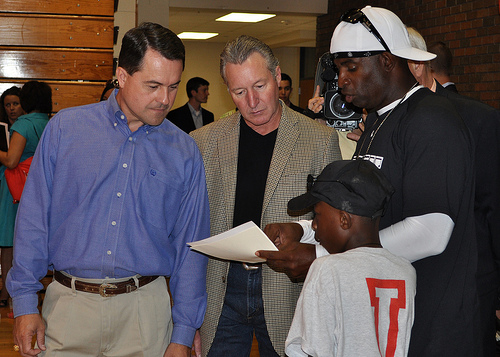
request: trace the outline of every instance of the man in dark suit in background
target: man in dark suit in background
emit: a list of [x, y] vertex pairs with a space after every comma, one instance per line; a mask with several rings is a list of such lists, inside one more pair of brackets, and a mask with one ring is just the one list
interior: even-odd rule
[[445, 88], [456, 93], [458, 93], [455, 83], [451, 81], [451, 76], [450, 76], [452, 65], [452, 54], [450, 50], [444, 42], [439, 41], [429, 45], [428, 51], [437, 55], [437, 57], [430, 61], [431, 70], [434, 78]]
[[206, 103], [209, 95], [209, 82], [200, 77], [193, 77], [187, 82], [186, 87], [187, 94], [189, 99], [187, 103], [183, 106], [171, 111], [167, 116], [170, 121], [187, 133], [201, 127], [214, 121], [214, 117], [213, 113], [201, 107], [201, 103]]
[[[432, 61], [408, 61], [410, 70], [418, 82], [440, 95], [449, 99], [457, 109], [474, 138], [475, 162], [475, 202], [474, 207], [476, 235], [478, 242], [478, 252], [479, 256], [477, 278], [480, 312], [477, 316], [480, 320], [482, 344], [485, 356], [495, 356], [495, 337], [496, 329], [495, 310], [499, 308], [498, 303], [498, 291], [500, 287], [499, 275], [500, 271], [500, 244], [496, 238], [500, 235], [500, 112], [494, 108], [482, 103], [444, 88], [433, 75], [432, 66]], [[408, 29], [410, 41], [414, 47], [427, 51], [425, 40], [418, 31], [410, 27]]]
[[292, 91], [292, 80], [290, 76], [285, 73], [281, 73], [281, 79], [280, 83], [279, 88], [280, 99], [289, 107], [295, 111], [300, 113], [303, 114], [305, 110], [291, 103], [290, 99], [290, 95]]

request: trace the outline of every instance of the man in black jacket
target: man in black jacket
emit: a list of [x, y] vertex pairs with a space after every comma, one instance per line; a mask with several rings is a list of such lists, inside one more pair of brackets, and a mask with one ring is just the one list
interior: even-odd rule
[[287, 106], [296, 111], [302, 114], [304, 114], [304, 109], [301, 108], [291, 103], [290, 99], [290, 95], [293, 89], [292, 86], [292, 80], [290, 76], [285, 73], [281, 73], [281, 81], [279, 87], [280, 98]]
[[189, 100], [185, 105], [169, 112], [166, 118], [187, 133], [201, 127], [214, 121], [214, 117], [213, 113], [201, 107], [201, 103], [206, 103], [209, 95], [209, 82], [200, 77], [193, 77], [186, 83], [186, 89]]
[[[365, 129], [358, 142], [354, 158], [368, 160], [377, 165], [396, 190], [380, 223], [380, 240], [383, 247], [395, 254], [411, 261], [416, 270], [418, 283], [415, 301], [415, 319], [412, 329], [408, 356], [478, 356], [479, 314], [477, 281], [478, 251], [474, 221], [474, 151], [472, 137], [452, 102], [419, 85], [408, 68], [407, 60], [426, 61], [433, 59], [436, 55], [414, 48], [410, 43], [408, 33], [400, 19], [393, 13], [386, 9], [367, 6], [362, 9], [354, 9], [345, 13], [333, 33], [330, 50], [339, 71], [338, 84], [347, 101], [368, 111]], [[257, 252], [258, 257], [267, 258], [267, 265], [288, 269], [287, 259], [299, 242], [282, 247], [280, 242], [279, 252]], [[284, 238], [282, 226], [264, 229], [274, 242], [278, 230], [280, 241]], [[314, 239], [314, 232], [305, 225], [289, 229], [306, 233]]]
[[[474, 206], [475, 224], [478, 247], [478, 265], [477, 278], [480, 312], [478, 316], [480, 320], [482, 344], [485, 356], [493, 356], [495, 352], [495, 337], [496, 329], [495, 312], [498, 302], [497, 292], [500, 286], [499, 276], [500, 270], [500, 244], [497, 238], [500, 234], [500, 111], [485, 104], [454, 92], [446, 89], [433, 76], [432, 61], [408, 61], [410, 70], [418, 82], [440, 95], [449, 99], [457, 109], [471, 133], [474, 140], [475, 162], [475, 202]], [[418, 31], [410, 27], [408, 29], [410, 40], [413, 46], [422, 50], [427, 50], [425, 40]]]

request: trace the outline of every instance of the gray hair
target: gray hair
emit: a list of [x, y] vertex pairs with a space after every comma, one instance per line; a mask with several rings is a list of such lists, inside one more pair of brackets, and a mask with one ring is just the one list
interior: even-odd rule
[[242, 35], [226, 44], [220, 56], [220, 73], [225, 83], [227, 83], [225, 72], [226, 66], [228, 63], [235, 64], [242, 64], [252, 53], [259, 53], [266, 61], [268, 69], [275, 78], [276, 74], [276, 69], [279, 65], [279, 61], [274, 55], [271, 49], [268, 45], [254, 37]]
[[427, 51], [427, 48], [425, 40], [423, 37], [415, 28], [411, 27], [407, 27], [407, 29], [409, 36], [410, 42], [412, 47], [425, 51]]
[[[426, 42], [422, 35], [413, 27], [407, 27], [407, 31], [409, 35], [410, 43], [412, 47], [425, 51], [427, 51], [427, 47]], [[422, 61], [423, 65], [426, 67], [430, 67], [430, 61]]]

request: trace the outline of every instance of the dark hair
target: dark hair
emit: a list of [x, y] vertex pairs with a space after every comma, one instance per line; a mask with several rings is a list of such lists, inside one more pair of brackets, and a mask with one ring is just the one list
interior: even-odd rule
[[289, 81], [290, 85], [291, 89], [292, 87], [292, 81], [291, 77], [287, 74], [282, 72], [281, 75], [281, 81]]
[[14, 95], [20, 97], [20, 94], [21, 88], [20, 88], [16, 86], [13, 86], [4, 91], [0, 97], [0, 121], [6, 123], [10, 125], [10, 122], [9, 122], [7, 113], [5, 109], [4, 103], [6, 96], [10, 95]]
[[51, 87], [47, 83], [38, 81], [28, 81], [22, 88], [20, 94], [20, 101], [22, 106], [26, 113], [30, 113], [36, 111], [43, 113], [50, 114], [52, 111], [52, 94]]
[[193, 97], [192, 96], [191, 92], [192, 90], [197, 91], [200, 86], [209, 86], [209, 82], [206, 80], [200, 77], [194, 77], [190, 79], [189, 79], [186, 85], [186, 89], [188, 97], [189, 98]]
[[428, 51], [437, 55], [437, 57], [430, 61], [431, 67], [435, 72], [441, 74], [450, 75], [452, 66], [452, 54], [450, 50], [443, 41], [438, 41], [428, 46]]
[[118, 65], [126, 70], [130, 76], [141, 69], [144, 57], [148, 49], [152, 49], [158, 52], [165, 58], [171, 60], [181, 60], [184, 68], [185, 60], [185, 49], [181, 40], [170, 30], [158, 24], [149, 22], [145, 22], [137, 27], [130, 30], [124, 35], [118, 61]]
[[227, 43], [220, 56], [220, 73], [225, 83], [227, 83], [225, 72], [227, 63], [236, 64], [242, 64], [251, 55], [256, 52], [260, 54], [265, 59], [268, 69], [275, 78], [276, 74], [276, 69], [279, 65], [279, 60], [274, 55], [270, 47], [265, 43], [254, 37], [243, 35]]
[[102, 101], [106, 100], [105, 95], [110, 89], [118, 88], [118, 84], [116, 79], [111, 79], [106, 82], [105, 87], [102, 92], [100, 99], [100, 101]]

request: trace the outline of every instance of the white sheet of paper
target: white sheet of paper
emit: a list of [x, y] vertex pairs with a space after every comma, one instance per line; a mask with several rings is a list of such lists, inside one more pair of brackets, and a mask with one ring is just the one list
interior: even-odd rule
[[261, 229], [251, 221], [219, 234], [199, 241], [187, 243], [192, 249], [200, 252], [220, 259], [238, 261], [250, 263], [256, 263], [263, 262], [266, 260], [256, 256], [255, 253], [258, 250], [278, 250]]

